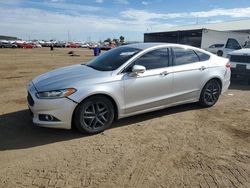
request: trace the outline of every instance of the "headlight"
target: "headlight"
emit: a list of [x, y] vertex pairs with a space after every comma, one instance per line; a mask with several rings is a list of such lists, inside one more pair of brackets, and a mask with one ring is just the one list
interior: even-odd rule
[[61, 98], [69, 96], [76, 92], [76, 89], [70, 88], [70, 89], [54, 90], [53, 91], [39, 92], [36, 94], [38, 98], [45, 99], [50, 99]]
[[228, 54], [226, 57], [226, 59], [227, 57], [230, 61], [231, 55]]

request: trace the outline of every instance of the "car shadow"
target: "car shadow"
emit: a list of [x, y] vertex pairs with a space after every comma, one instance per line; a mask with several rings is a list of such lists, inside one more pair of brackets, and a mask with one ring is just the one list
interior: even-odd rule
[[128, 126], [126, 125], [142, 122], [151, 119], [153, 119], [169, 115], [178, 113], [192, 110], [196, 110], [202, 108], [202, 107], [197, 104], [199, 103], [189, 103], [191, 104], [186, 104], [178, 106], [166, 108], [162, 110], [159, 110], [142, 114], [129, 117], [116, 121], [112, 127], [113, 128], [124, 126]]
[[[22, 149], [45, 145], [48, 144], [57, 142], [70, 140], [85, 137], [90, 135], [81, 134], [75, 129], [70, 130], [54, 129], [44, 128], [38, 127], [33, 124], [28, 110], [22, 110], [16, 112], [0, 115], [0, 151], [7, 150]], [[169, 108], [166, 109], [126, 118], [116, 121], [111, 128], [111, 129], [136, 123], [150, 119], [158, 118], [159, 117], [181, 112], [189, 110], [197, 109], [200, 107], [196, 104], [188, 104]]]
[[84, 136], [83, 135], [73, 130], [71, 131], [59, 129], [49, 129], [38, 127], [33, 124], [28, 110], [22, 110], [16, 112], [0, 115], [0, 151], [2, 150], [21, 149], [28, 148], [61, 141], [69, 140], [77, 138]]

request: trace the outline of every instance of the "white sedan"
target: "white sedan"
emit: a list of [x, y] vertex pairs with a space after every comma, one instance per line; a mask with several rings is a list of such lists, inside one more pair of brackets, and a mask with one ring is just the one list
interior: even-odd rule
[[186, 103], [199, 102], [200, 105], [207, 107], [213, 106], [218, 100], [220, 95], [227, 90], [230, 84], [230, 65], [228, 59], [217, 56], [203, 50], [189, 46], [175, 44], [153, 43], [142, 43], [119, 47], [106, 52], [86, 64], [80, 64], [66, 67], [51, 71], [35, 78], [28, 86], [28, 99], [29, 107], [33, 115], [33, 122], [37, 125], [45, 127], [70, 129], [74, 125], [82, 132], [92, 133], [97, 133], [109, 128], [114, 120], [138, 114], [161, 109]]

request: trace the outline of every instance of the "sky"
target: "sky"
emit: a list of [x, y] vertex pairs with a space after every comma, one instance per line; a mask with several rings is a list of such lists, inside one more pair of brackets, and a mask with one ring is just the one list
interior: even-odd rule
[[150, 0], [58, 0], [0, 0], [0, 35], [16, 36], [22, 39], [26, 40], [30, 39], [47, 40], [53, 39], [57, 40], [86, 41], [97, 41], [109, 38], [119, 38], [121, 35], [124, 36], [126, 41], [143, 41], [143, 34], [147, 32], [153, 32], [164, 31], [172, 27], [185, 25], [209, 23], [216, 23], [225, 21], [250, 19], [250, 0]]

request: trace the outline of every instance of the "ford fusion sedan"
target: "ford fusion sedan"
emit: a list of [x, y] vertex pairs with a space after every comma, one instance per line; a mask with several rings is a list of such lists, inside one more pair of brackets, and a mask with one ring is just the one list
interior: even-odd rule
[[35, 78], [28, 86], [28, 104], [33, 117], [34, 124], [45, 127], [70, 129], [72, 126], [76, 126], [79, 131], [93, 134], [103, 131], [111, 126], [114, 120], [138, 114], [144, 113], [182, 104], [196, 102], [205, 107], [213, 106], [218, 100], [220, 95], [227, 90], [230, 84], [230, 66], [228, 59], [217, 56], [203, 50], [185, 45], [157, 43], [138, 43], [119, 47], [106, 52], [86, 64], [81, 64], [60, 68], [41, 75]]

